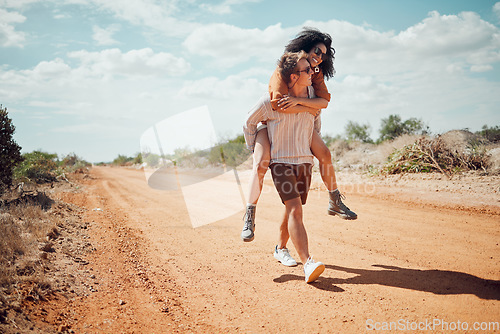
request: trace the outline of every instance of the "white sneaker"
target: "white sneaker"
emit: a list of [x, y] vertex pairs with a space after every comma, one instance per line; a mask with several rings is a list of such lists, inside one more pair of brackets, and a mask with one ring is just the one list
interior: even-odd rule
[[284, 265], [287, 266], [296, 266], [297, 262], [291, 257], [287, 248], [279, 249], [278, 250], [277, 245], [276, 245], [274, 253], [274, 257]]
[[313, 257], [309, 257], [309, 258], [305, 264], [304, 263], [304, 267], [305, 279], [306, 283], [310, 283], [314, 281], [322, 274], [325, 269], [325, 265], [321, 262], [316, 262], [311, 258]]

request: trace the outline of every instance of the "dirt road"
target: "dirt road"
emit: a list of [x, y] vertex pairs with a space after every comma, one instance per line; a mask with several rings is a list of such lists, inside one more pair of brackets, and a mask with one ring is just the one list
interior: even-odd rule
[[[71, 306], [77, 321], [73, 328], [76, 332], [124, 332], [147, 333], [177, 332], [306, 333], [360, 333], [370, 329], [427, 330], [466, 329], [477, 333], [472, 326], [498, 326], [500, 318], [500, 207], [497, 194], [490, 197], [497, 200], [485, 205], [477, 205], [458, 193], [462, 201], [432, 201], [432, 197], [399, 188], [390, 190], [387, 186], [351, 187], [346, 203], [360, 215], [357, 221], [346, 221], [326, 215], [327, 197], [324, 191], [312, 190], [304, 212], [311, 253], [327, 267], [317, 283], [305, 284], [302, 265], [291, 268], [280, 265], [272, 256], [283, 207], [274, 191], [265, 191], [258, 205], [256, 239], [250, 243], [243, 243], [240, 238], [243, 211], [217, 222], [196, 228], [192, 227], [184, 199], [180, 191], [160, 191], [148, 187], [143, 171], [117, 168], [95, 167], [91, 171], [92, 178], [83, 194], [69, 194], [67, 199], [88, 209], [84, 219], [90, 221], [91, 244], [97, 249], [88, 260], [96, 290], [90, 296], [72, 301]], [[290, 242], [291, 255], [298, 258]]]

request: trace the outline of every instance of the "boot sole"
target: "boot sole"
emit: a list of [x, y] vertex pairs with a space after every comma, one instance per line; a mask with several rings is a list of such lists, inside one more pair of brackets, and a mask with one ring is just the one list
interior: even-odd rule
[[351, 217], [337, 212], [328, 210], [328, 214], [334, 216], [336, 215], [345, 220], [356, 220], [357, 218], [357, 214], [355, 217]]

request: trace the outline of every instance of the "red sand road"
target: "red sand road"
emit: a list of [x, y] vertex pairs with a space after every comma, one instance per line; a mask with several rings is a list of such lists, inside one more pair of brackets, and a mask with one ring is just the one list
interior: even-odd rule
[[[312, 255], [326, 264], [326, 270], [316, 283], [305, 284], [302, 265], [290, 268], [279, 264], [272, 256], [283, 208], [275, 191], [265, 191], [258, 204], [256, 239], [250, 243], [243, 243], [240, 238], [243, 211], [209, 225], [192, 228], [181, 191], [157, 191], [148, 187], [143, 171], [119, 168], [95, 167], [91, 173], [93, 180], [87, 184], [85, 196], [75, 196], [72, 201], [88, 209], [85, 218], [91, 222], [91, 241], [96, 250], [88, 261], [100, 283], [98, 291], [85, 298], [74, 301], [71, 305], [78, 321], [72, 328], [77, 332], [160, 332], [323, 333], [359, 333], [371, 328], [382, 329], [386, 325], [398, 326], [399, 331], [417, 327], [438, 331], [458, 325], [464, 328], [500, 321], [500, 207], [497, 200], [483, 206], [468, 203], [464, 194], [460, 204], [455, 198], [446, 202], [441, 191], [439, 203], [431, 199], [438, 194], [416, 194], [409, 189], [372, 185], [369, 192], [356, 191], [365, 187], [351, 187], [346, 203], [360, 215], [357, 221], [346, 221], [326, 215], [327, 197], [324, 191], [312, 190], [303, 212]], [[291, 256], [299, 258], [290, 242]], [[272, 183], [266, 178], [266, 186], [272, 188]]]

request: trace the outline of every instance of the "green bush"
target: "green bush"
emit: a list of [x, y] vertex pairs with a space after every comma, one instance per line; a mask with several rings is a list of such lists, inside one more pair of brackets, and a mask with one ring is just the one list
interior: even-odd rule
[[14, 141], [13, 136], [15, 129], [11, 119], [8, 117], [7, 108], [0, 106], [0, 193], [2, 193], [5, 189], [10, 187], [12, 183], [13, 172], [16, 165], [22, 161], [21, 151], [21, 147]]
[[143, 160], [148, 166], [153, 167], [157, 167], [159, 164], [160, 160], [160, 156], [156, 154], [150, 153], [145, 153], [143, 156]]
[[369, 133], [372, 127], [368, 124], [364, 124], [362, 125], [352, 121], [348, 121], [348, 122], [345, 127], [345, 130], [346, 136], [349, 141], [356, 140], [366, 143], [373, 143], [373, 140], [370, 138]]
[[227, 166], [236, 167], [241, 164], [249, 158], [250, 152], [246, 149], [245, 140], [243, 135], [240, 135], [235, 138], [219, 144], [212, 148], [209, 153], [208, 157], [208, 161], [213, 165], [225, 164]]
[[113, 160], [112, 164], [114, 165], [123, 166], [133, 161], [133, 158], [125, 156], [126, 155], [118, 155], [118, 157]]
[[411, 118], [403, 122], [399, 115], [390, 115], [389, 117], [381, 120], [380, 136], [377, 142], [380, 143], [387, 140], [391, 140], [405, 134], [427, 134], [429, 130], [428, 126], [421, 120], [415, 118]]
[[486, 125], [484, 125], [481, 131], [475, 133], [484, 137], [491, 142], [495, 143], [500, 141], [500, 126], [491, 127], [491, 128]]
[[63, 172], [73, 172], [77, 170], [91, 166], [92, 165], [88, 162], [82, 159], [75, 154], [71, 153], [66, 156], [58, 163], [60, 171]]
[[339, 140], [342, 140], [342, 136], [340, 135], [332, 136], [328, 134], [324, 134], [326, 135], [322, 135], [322, 139], [327, 147], [329, 147], [335, 142]]
[[32, 151], [34, 152], [22, 154], [24, 161], [15, 168], [14, 173], [15, 178], [21, 180], [27, 180], [38, 183], [52, 182], [56, 180], [58, 165], [57, 154], [51, 154], [40, 151]]

